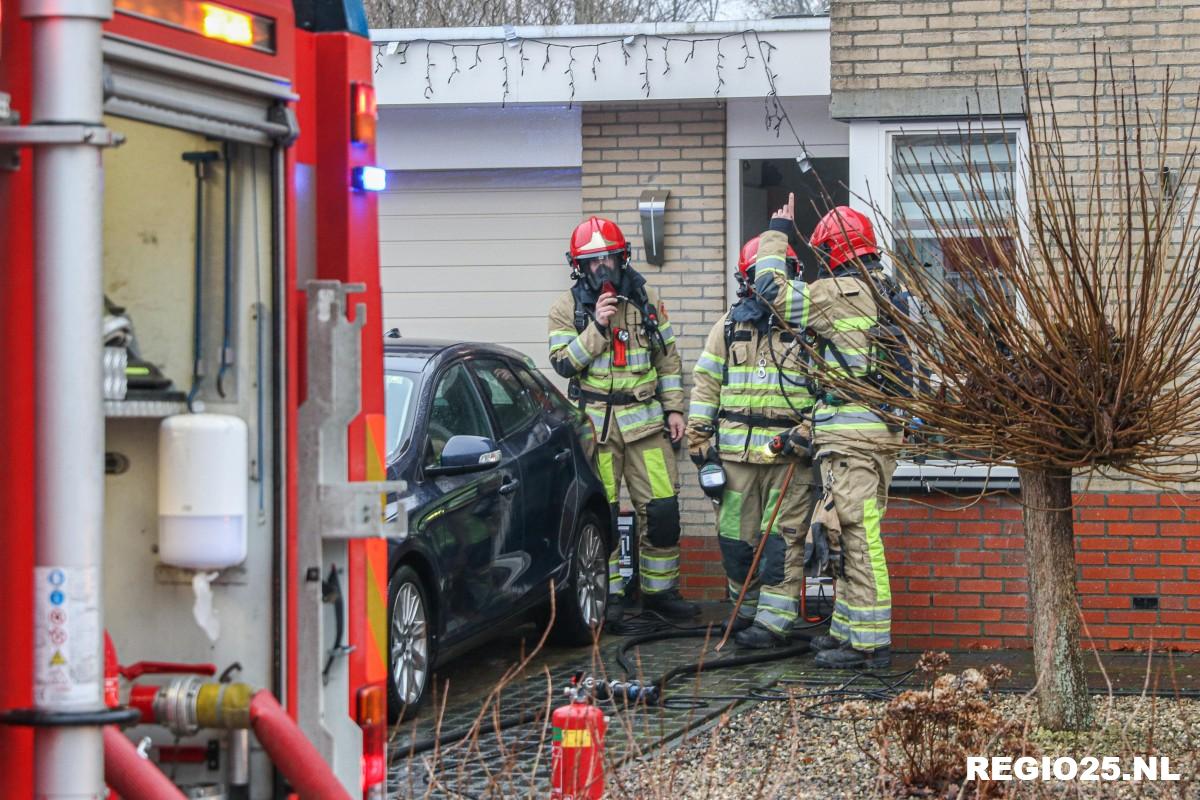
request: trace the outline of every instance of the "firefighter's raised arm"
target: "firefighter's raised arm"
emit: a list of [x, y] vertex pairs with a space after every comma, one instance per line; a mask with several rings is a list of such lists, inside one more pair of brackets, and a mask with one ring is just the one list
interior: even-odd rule
[[775, 313], [790, 326], [801, 331], [809, 326], [810, 299], [807, 285], [800, 279], [788, 280], [786, 260], [788, 244], [788, 235], [794, 228], [794, 194], [789, 194], [788, 203], [772, 214], [769, 229], [761, 235], [754, 265], [755, 271], [755, 292], [774, 309]]

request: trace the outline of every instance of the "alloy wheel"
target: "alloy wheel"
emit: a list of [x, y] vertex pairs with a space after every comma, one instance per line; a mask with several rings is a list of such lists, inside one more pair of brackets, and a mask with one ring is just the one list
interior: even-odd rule
[[418, 586], [406, 581], [398, 590], [391, 614], [391, 666], [393, 682], [399, 698], [407, 705], [415, 704], [421, 696], [427, 678], [429, 648], [427, 614]]
[[600, 624], [604, 616], [607, 599], [607, 560], [602, 538], [598, 526], [593, 522], [588, 522], [580, 532], [580, 539], [576, 549], [576, 599], [582, 618], [588, 626], [596, 626]]

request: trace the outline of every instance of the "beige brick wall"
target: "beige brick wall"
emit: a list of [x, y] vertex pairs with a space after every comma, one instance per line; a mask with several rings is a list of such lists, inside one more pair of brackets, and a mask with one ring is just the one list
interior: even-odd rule
[[982, 87], [1020, 84], [1018, 46], [1025, 52], [1029, 66], [1044, 73], [1065, 98], [1091, 97], [1093, 44], [1103, 53], [1112, 53], [1137, 66], [1140, 80], [1161, 81], [1171, 66], [1177, 79], [1200, 79], [1200, 4], [1193, 0], [943, 0], [939, 2], [888, 2], [884, 0], [834, 0], [831, 6], [832, 91]]
[[[685, 394], [690, 394], [691, 370], [701, 351], [709, 330], [727, 308], [726, 277], [729, 268], [725, 252], [725, 147], [726, 111], [723, 102], [709, 101], [690, 103], [641, 103], [634, 105], [600, 105], [585, 107], [582, 116], [582, 203], [584, 215], [604, 216], [617, 222], [633, 244], [633, 264], [661, 294], [674, 327], [683, 361]], [[647, 188], [668, 189], [664, 247], [666, 263], [660, 267], [644, 263], [637, 203], [640, 193]], [[711, 503], [700, 493], [692, 464], [682, 452], [679, 460], [682, 487], [681, 500], [684, 536], [709, 535], [715, 531]]]

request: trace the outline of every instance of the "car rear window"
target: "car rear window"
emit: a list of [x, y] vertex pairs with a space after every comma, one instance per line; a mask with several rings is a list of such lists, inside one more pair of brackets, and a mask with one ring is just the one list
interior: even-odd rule
[[385, 374], [386, 436], [386, 443], [389, 456], [399, 451], [407, 441], [411, 427], [412, 409], [414, 402], [415, 376], [403, 373], [390, 372]]

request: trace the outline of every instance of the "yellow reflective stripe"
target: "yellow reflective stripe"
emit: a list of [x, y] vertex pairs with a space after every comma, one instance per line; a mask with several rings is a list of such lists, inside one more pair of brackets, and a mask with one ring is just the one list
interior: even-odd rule
[[740, 540], [740, 520], [743, 501], [742, 493], [726, 489], [721, 500], [718, 513], [718, 531], [720, 536], [736, 540]]
[[598, 455], [598, 466], [601, 477], [604, 484], [608, 501], [611, 504], [617, 502], [618, 498], [617, 484], [615, 479], [613, 467], [613, 453], [601, 451]]
[[657, 373], [652, 369], [644, 373], [626, 373], [620, 368], [616, 368], [611, 375], [596, 376], [589, 370], [581, 381], [589, 387], [594, 387], [605, 393], [612, 391], [623, 391], [649, 384], [657, 384]]
[[866, 316], [860, 316], [858, 317], [847, 317], [839, 319], [833, 321], [833, 327], [834, 331], [845, 331], [864, 330], [868, 329], [874, 325], [876, 321], [874, 317]]
[[881, 520], [882, 516], [875, 498], [871, 497], [864, 502], [864, 524], [869, 555], [875, 582], [877, 599], [881, 602], [891, 602], [890, 582], [884, 549], [881, 539]]
[[654, 448], [643, 451], [643, 458], [651, 487], [652, 499], [663, 499], [675, 496], [675, 491], [665, 461], [664, 454], [660, 448]]

